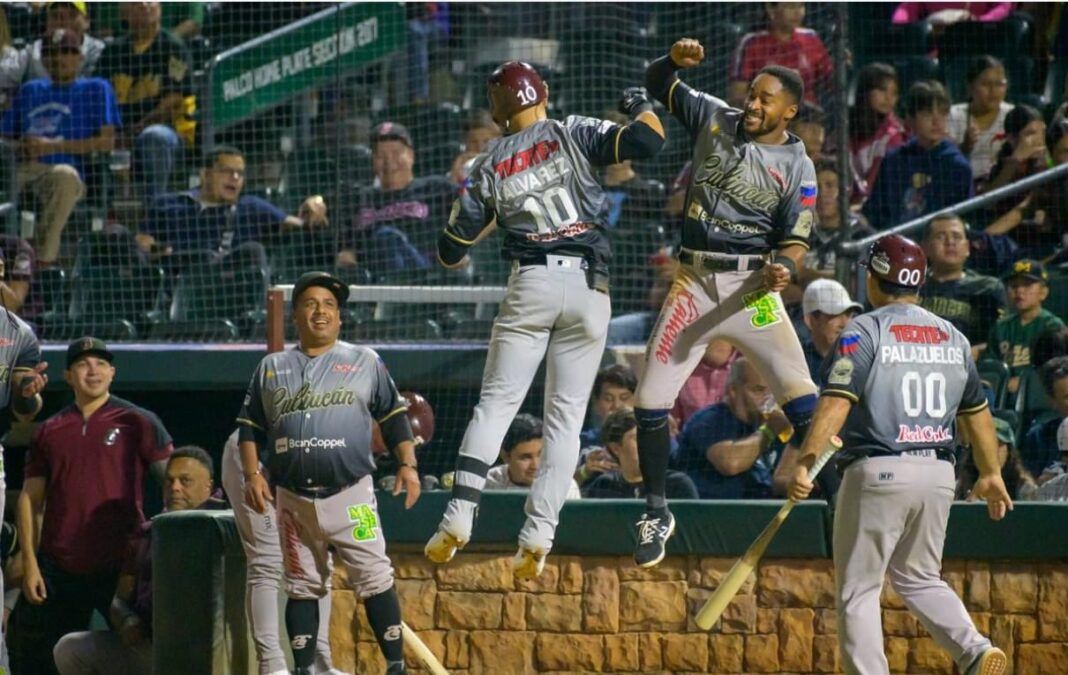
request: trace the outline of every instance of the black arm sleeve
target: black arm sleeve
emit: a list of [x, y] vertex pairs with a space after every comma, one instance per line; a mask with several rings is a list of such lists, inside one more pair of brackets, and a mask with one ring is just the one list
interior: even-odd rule
[[402, 442], [415, 440], [411, 429], [410, 422], [406, 414], [401, 413], [392, 415], [380, 423], [380, 429], [387, 448], [392, 451]]
[[438, 255], [442, 263], [452, 266], [457, 264], [462, 261], [470, 246], [461, 244], [443, 232], [439, 237], [437, 246], [438, 250]]
[[635, 120], [621, 130], [616, 143], [615, 153], [617, 162], [629, 159], [645, 159], [655, 156], [663, 147], [665, 139], [645, 123]]
[[673, 84], [678, 78], [675, 73], [679, 67], [674, 63], [669, 54], [655, 60], [646, 68], [645, 87], [653, 97], [664, 105], [669, 106], [668, 98]]

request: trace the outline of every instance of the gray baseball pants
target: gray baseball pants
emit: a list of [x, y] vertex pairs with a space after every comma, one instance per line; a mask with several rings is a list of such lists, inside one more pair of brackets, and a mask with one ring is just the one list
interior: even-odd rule
[[[459, 450], [456, 484], [481, 492], [485, 484], [485, 471], [464, 471], [464, 466], [490, 466], [497, 460], [506, 431], [522, 405], [543, 357], [546, 361], [543, 450], [540, 465], [525, 505], [527, 519], [519, 535], [520, 546], [550, 551], [559, 515], [569, 490], [580, 447], [579, 437], [590, 393], [604, 350], [611, 305], [608, 294], [589, 288], [580, 257], [547, 255], [547, 265], [514, 265], [506, 293], [493, 327], [483, 378], [481, 395]], [[472, 501], [453, 498], [448, 504], [441, 527], [463, 540], [470, 540], [476, 504]]]
[[879, 599], [885, 575], [889, 574], [890, 583], [938, 644], [950, 654], [962, 673], [992, 644], [977, 631], [961, 600], [941, 578], [941, 561], [947, 522], [955, 488], [954, 469], [950, 463], [932, 458], [902, 457], [873, 457], [856, 461], [846, 469], [838, 494], [833, 533], [833, 542], [839, 637], [845, 672], [850, 675], [885, 675], [890, 672], [884, 652]]

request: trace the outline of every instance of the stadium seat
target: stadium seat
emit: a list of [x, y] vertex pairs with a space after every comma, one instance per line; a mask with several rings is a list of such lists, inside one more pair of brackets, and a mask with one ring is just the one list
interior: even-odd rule
[[987, 54], [1002, 58], [1016, 58], [1022, 54], [1030, 53], [1030, 24], [1017, 14], [1001, 21], [991, 22], [968, 21], [956, 23], [946, 26], [940, 41], [940, 56], [951, 58], [960, 57], [972, 57]]
[[69, 307], [70, 295], [66, 273], [61, 267], [48, 267], [38, 271], [33, 280], [34, 287], [32, 293], [38, 298], [41, 313], [39, 318], [45, 321], [66, 316]]
[[168, 316], [168, 322], [179, 324], [198, 322], [209, 324], [230, 321], [242, 332], [247, 332], [255, 325], [264, 321], [266, 314], [265, 301], [268, 279], [267, 271], [255, 265], [236, 266], [224, 263], [203, 263], [198, 265], [188, 265], [178, 276]]
[[992, 407], [996, 409], [1004, 407], [1009, 376], [1009, 370], [1004, 361], [992, 359], [982, 359], [976, 364], [982, 383], [992, 391], [994, 399]]
[[1045, 98], [1049, 101], [1056, 107], [1063, 101], [1068, 93], [1068, 58], [1055, 58], [1049, 65], [1043, 92]]
[[310, 270], [333, 270], [338, 249], [338, 234], [335, 229], [324, 230], [296, 231], [286, 233], [279, 242], [268, 247], [272, 282], [278, 284], [292, 284], [304, 273]]
[[1051, 410], [1051, 406], [1043, 386], [1039, 371], [1034, 368], [1027, 367], [1020, 376], [1020, 383], [1016, 398], [1014, 409], [1020, 417], [1021, 428], [1025, 431], [1039, 418], [1045, 413]]
[[48, 339], [66, 339], [99, 331], [107, 331], [112, 339], [134, 339], [150, 324], [162, 305], [164, 272], [157, 266], [137, 264], [92, 267], [72, 273], [70, 283], [70, 303], [66, 317], [56, 316], [42, 322], [42, 334]]
[[866, 42], [870, 61], [887, 60], [894, 60], [898, 58], [925, 55], [931, 50], [933, 28], [927, 21], [919, 21], [908, 24], [886, 24], [878, 26], [878, 38], [873, 40], [859, 40], [860, 35], [854, 29], [853, 34], [854, 41]]
[[900, 89], [903, 99], [905, 93], [914, 82], [925, 80], [932, 80], [941, 81], [941, 75], [939, 71], [939, 65], [937, 60], [924, 56], [912, 56], [893, 59], [893, 64], [898, 73]]
[[1058, 316], [1063, 318], [1068, 317], [1068, 267], [1057, 267], [1049, 269], [1049, 278], [1048, 282], [1050, 290], [1047, 298], [1043, 304], [1044, 308]]

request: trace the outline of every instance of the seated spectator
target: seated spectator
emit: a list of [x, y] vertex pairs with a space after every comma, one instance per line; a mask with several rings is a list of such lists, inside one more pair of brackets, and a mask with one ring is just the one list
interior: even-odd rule
[[591, 393], [590, 404], [589, 426], [580, 433], [580, 441], [582, 450], [578, 468], [573, 478], [582, 486], [601, 472], [616, 468], [616, 462], [601, 445], [601, 428], [604, 421], [611, 412], [631, 405], [637, 383], [636, 375], [628, 366], [616, 364], [601, 369], [595, 377]]
[[1001, 281], [964, 268], [971, 251], [965, 223], [956, 214], [947, 214], [929, 222], [925, 228], [921, 242], [928, 260], [928, 269], [925, 282], [920, 289], [921, 306], [950, 322], [967, 337], [972, 347], [973, 358], [978, 359], [995, 324], [1005, 308], [1005, 291]]
[[[490, 468], [486, 476], [485, 489], [529, 489], [538, 473], [543, 447], [543, 428], [542, 421], [533, 415], [522, 413], [515, 417], [504, 437], [501, 450], [501, 459], [503, 464]], [[567, 493], [567, 499], [580, 499], [581, 495], [578, 485], [572, 480]]]
[[[161, 2], [161, 24], [177, 38], [185, 40], [200, 34], [204, 17], [204, 8], [209, 3], [199, 2]], [[121, 13], [121, 3], [93, 3], [94, 34], [104, 38], [113, 37], [121, 33], [124, 28]]]
[[1063, 474], [1041, 485], [1038, 489], [1035, 496], [1035, 501], [1040, 501], [1063, 502], [1068, 501], [1068, 474]]
[[924, 20], [936, 26], [944, 26], [963, 21], [995, 22], [1003, 20], [1012, 13], [1015, 3], [1011, 2], [986, 3], [980, 2], [901, 2], [895, 9], [891, 19], [894, 24], [906, 24]]
[[[984, 229], [986, 233], [992, 235], [1010, 235], [1019, 246], [1023, 255], [1043, 259], [1049, 256], [1052, 251], [1065, 250], [1064, 234], [1068, 227], [1068, 178], [1043, 184], [1032, 191], [1013, 208], [1007, 211]], [[1046, 146], [1053, 164], [1057, 166], [1068, 163], [1068, 119], [1060, 119], [1050, 125], [1046, 133]]]
[[727, 102], [734, 107], [742, 108], [750, 82], [760, 69], [772, 62], [798, 71], [803, 78], [806, 101], [817, 104], [833, 82], [834, 63], [822, 41], [814, 30], [802, 28], [806, 12], [804, 3], [790, 2], [768, 2], [766, 6], [768, 20], [767, 29], [750, 33], [742, 37], [732, 57]]
[[193, 147], [195, 134], [195, 98], [191, 81], [193, 66], [184, 45], [180, 40], [161, 28], [161, 8], [158, 2], [121, 3], [121, 15], [129, 31], [109, 44], [99, 62], [97, 75], [109, 80], [117, 96], [125, 126], [122, 147], [132, 148], [132, 170], [135, 182], [142, 196], [148, 200], [167, 191], [172, 171], [183, 147]]
[[500, 128], [487, 110], [477, 110], [470, 117], [467, 122], [464, 133], [463, 148], [453, 161], [449, 176], [455, 185], [460, 185], [466, 176], [468, 163], [479, 154], [485, 151], [491, 141], [501, 136]]
[[862, 203], [869, 195], [878, 175], [882, 163], [887, 153], [906, 143], [908, 136], [904, 123], [898, 118], [895, 112], [899, 97], [899, 85], [896, 70], [887, 63], [869, 63], [861, 69], [858, 76], [856, 103], [850, 112], [849, 138], [849, 148], [855, 185], [852, 198], [853, 203]]
[[800, 139], [804, 145], [807, 156], [815, 163], [822, 159], [823, 151], [826, 141], [825, 117], [821, 108], [813, 104], [803, 103], [799, 108], [798, 114], [791, 120], [788, 127], [790, 131]]
[[266, 268], [267, 262], [264, 243], [278, 236], [284, 230], [325, 227], [329, 225], [326, 205], [318, 195], [306, 198], [297, 217], [291, 216], [259, 196], [244, 195], [246, 164], [243, 154], [238, 148], [217, 145], [204, 159], [200, 172], [200, 187], [186, 192], [159, 195], [151, 204], [136, 239], [140, 249], [152, 257], [161, 258], [177, 273], [184, 262], [201, 257], [210, 260], [234, 254], [244, 255]]
[[679, 436], [678, 448], [673, 458], [675, 467], [684, 472], [693, 480], [702, 499], [764, 498], [770, 495], [772, 472], [783, 446], [780, 438], [791, 431], [790, 423], [778, 407], [765, 415], [763, 411], [771, 396], [770, 390], [757, 371], [743, 356], [732, 363], [724, 400], [699, 411], [687, 422]]
[[950, 108], [949, 127], [949, 137], [969, 160], [972, 170], [973, 180], [977, 187], [987, 180], [1006, 136], [1005, 123], [1006, 117], [1014, 106], [1005, 101], [1008, 88], [1008, 80], [1003, 63], [993, 56], [979, 56], [966, 73], [969, 95], [969, 102], [955, 104]]
[[801, 342], [810, 374], [814, 381], [819, 381], [822, 363], [842, 332], [853, 316], [863, 311], [862, 305], [852, 300], [846, 288], [833, 279], [819, 279], [809, 284], [805, 290], [802, 303], [804, 324], [808, 328], [809, 336]]
[[1065, 417], [1068, 417], [1068, 356], [1062, 356], [1051, 360], [1041, 367], [1040, 373], [1044, 388], [1056, 415], [1038, 420], [1030, 426], [1021, 445], [1021, 456], [1025, 466], [1030, 473], [1040, 477], [1048, 467], [1059, 459], [1058, 431]]
[[806, 254], [804, 267], [801, 275], [804, 282], [816, 278], [833, 278], [835, 271], [838, 246], [847, 239], [852, 240], [861, 239], [874, 233], [873, 229], [857, 214], [847, 209], [844, 219], [840, 207], [840, 181], [835, 162], [828, 158], [815, 163], [818, 189], [816, 207], [816, 220], [809, 239], [810, 249]]
[[1046, 126], [1044, 119], [1039, 111], [1028, 105], [1021, 104], [1016, 106], [1005, 116], [1005, 139], [995, 158], [995, 163], [990, 173], [990, 178], [984, 185], [984, 192], [993, 190], [1019, 180], [1048, 168], [1048, 150], [1045, 142]]
[[[612, 228], [640, 228], [659, 221], [660, 200], [662, 199], [663, 186], [657, 182], [642, 177], [634, 170], [632, 160], [628, 160], [605, 167], [601, 182], [609, 204], [608, 226]], [[626, 116], [616, 111], [607, 111], [602, 115], [602, 119], [624, 126], [630, 121]]]
[[1037, 369], [1049, 361], [1060, 356], [1068, 356], [1068, 326], [1057, 329], [1050, 329], [1038, 335], [1033, 342], [1031, 349], [1031, 360]]
[[650, 256], [649, 263], [653, 270], [653, 282], [645, 296], [645, 310], [638, 311], [614, 316], [609, 323], [607, 341], [608, 346], [646, 344], [651, 334], [653, 325], [672, 285], [679, 264], [666, 248]]
[[[627, 499], [644, 497], [644, 489], [639, 461], [636, 436], [637, 422], [632, 407], [617, 408], [609, 414], [602, 428], [601, 441], [604, 447], [617, 464], [618, 468], [607, 471], [596, 477], [584, 490], [585, 498], [614, 498]], [[692, 480], [685, 474], [678, 471], [668, 470], [666, 476], [666, 498], [671, 499], [698, 499], [698, 494]]]
[[28, 186], [41, 203], [35, 239], [39, 265], [54, 265], [60, 251], [61, 235], [76, 204], [84, 196], [85, 156], [95, 152], [109, 152], [114, 146], [116, 128], [122, 126], [112, 87], [100, 78], [78, 78], [77, 73], [82, 59], [79, 35], [61, 28], [45, 37], [43, 57], [52, 79], [34, 80], [22, 85], [12, 107], [3, 116], [2, 132], [5, 137], [18, 139], [23, 159], [17, 170], [19, 189]]
[[1043, 485], [1052, 480], [1068, 473], [1068, 417], [1062, 420], [1057, 430], [1057, 444], [1060, 455], [1058, 460], [1046, 466], [1038, 479], [1038, 484]]
[[709, 343], [701, 360], [682, 386], [669, 416], [677, 428], [682, 428], [685, 424], [697, 411], [721, 401], [725, 392], [732, 363], [741, 355], [729, 342], [718, 339], [714, 339]]
[[[1010, 423], [995, 416], [994, 421], [998, 442], [998, 461], [1001, 468], [1001, 474], [1007, 490], [1013, 500], [1034, 500], [1038, 486], [1034, 478], [1024, 467], [1016, 449], [1015, 436]], [[980, 474], [969, 447], [965, 453], [957, 473], [956, 499], [971, 501], [975, 499], [970, 493]]]
[[[48, 2], [44, 7], [45, 21], [44, 34], [48, 35], [59, 29], [67, 30], [79, 36], [82, 60], [76, 76], [84, 78], [92, 77], [106, 45], [103, 41], [89, 34], [90, 24], [86, 2]], [[43, 39], [38, 39], [26, 47], [26, 79], [49, 78], [51, 75], [43, 60]]]
[[42, 311], [36, 298], [31, 295], [36, 266], [36, 257], [32, 246], [25, 240], [13, 235], [3, 234], [0, 237], [0, 301], [6, 309], [28, 320], [36, 317]]
[[436, 241], [441, 229], [448, 219], [457, 188], [444, 176], [415, 177], [414, 170], [416, 155], [410, 134], [404, 126], [391, 122], [384, 122], [375, 127], [371, 134], [372, 158], [375, 185], [362, 190], [342, 205], [343, 221], [343, 248], [338, 255], [337, 264], [342, 267], [363, 266], [377, 272], [429, 268], [436, 255]]
[[972, 196], [973, 192], [971, 169], [967, 160], [957, 147], [946, 138], [946, 119], [950, 106], [950, 100], [942, 85], [932, 80], [913, 83], [906, 98], [906, 120], [914, 135], [907, 143], [889, 152], [882, 163], [871, 194], [864, 206], [864, 214], [873, 227], [882, 230], [921, 216], [947, 208]]
[[[110, 608], [110, 630], [81, 631], [67, 634], [54, 647], [53, 654], [57, 670], [62, 675], [111, 672], [127, 675], [152, 675], [152, 584], [151, 521], [147, 521], [131, 541], [125, 556]], [[227, 509], [224, 501], [213, 497], [213, 462], [207, 452], [195, 445], [175, 449], [167, 463], [163, 492], [164, 511], [173, 512], [200, 509]]]
[[997, 321], [988, 341], [992, 357], [1002, 360], [1009, 367], [1010, 377], [1007, 386], [1009, 392], [1014, 394], [1018, 391], [1021, 372], [1032, 365], [1031, 350], [1034, 341], [1043, 331], [1061, 329], [1066, 325], [1058, 316], [1043, 308], [1042, 304], [1049, 295], [1048, 276], [1044, 266], [1039, 261], [1023, 259], [1015, 262], [1012, 269], [1002, 278], [1007, 287], [1008, 300], [1015, 311]]

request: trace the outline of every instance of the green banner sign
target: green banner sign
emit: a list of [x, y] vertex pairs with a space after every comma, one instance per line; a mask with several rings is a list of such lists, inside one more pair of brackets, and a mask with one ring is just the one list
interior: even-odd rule
[[209, 106], [213, 127], [220, 129], [246, 119], [257, 112], [352, 71], [399, 48], [405, 41], [405, 19], [403, 6], [398, 3], [360, 3], [335, 6], [221, 54], [214, 63], [211, 74], [211, 100]]

